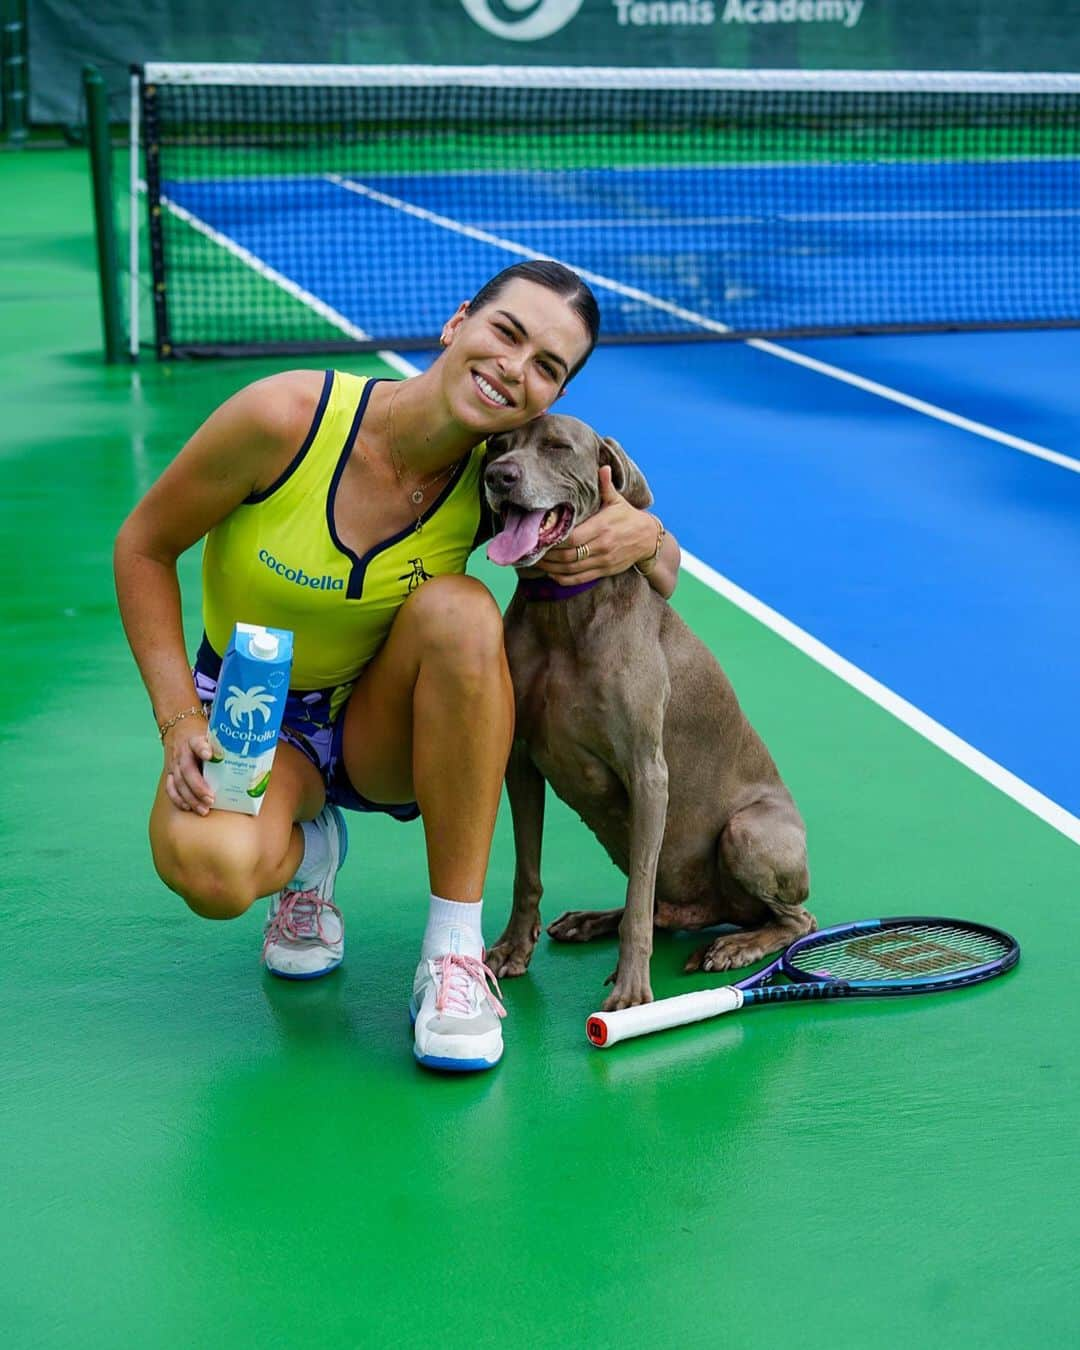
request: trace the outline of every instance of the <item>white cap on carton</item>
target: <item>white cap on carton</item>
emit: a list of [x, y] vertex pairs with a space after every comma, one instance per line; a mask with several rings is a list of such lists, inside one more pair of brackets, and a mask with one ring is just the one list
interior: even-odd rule
[[273, 660], [277, 658], [280, 644], [278, 637], [264, 629], [260, 629], [252, 633], [249, 642], [249, 651], [251, 656], [256, 659]]

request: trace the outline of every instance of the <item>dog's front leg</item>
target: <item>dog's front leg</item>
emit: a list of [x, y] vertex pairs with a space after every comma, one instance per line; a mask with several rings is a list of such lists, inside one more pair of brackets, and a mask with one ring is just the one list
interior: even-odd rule
[[635, 757], [627, 787], [630, 801], [628, 882], [626, 903], [619, 929], [620, 941], [618, 966], [608, 982], [614, 982], [614, 989], [603, 1005], [603, 1010], [610, 1011], [652, 1001], [650, 966], [652, 952], [656, 875], [666, 823], [668, 796], [668, 772], [661, 745], [654, 743], [647, 752]]
[[516, 859], [512, 912], [504, 932], [486, 955], [487, 964], [497, 977], [523, 975], [526, 971], [540, 933], [539, 909], [542, 892], [540, 871], [546, 783], [532, 762], [526, 743], [516, 739], [512, 748], [506, 772], [506, 786], [512, 814]]

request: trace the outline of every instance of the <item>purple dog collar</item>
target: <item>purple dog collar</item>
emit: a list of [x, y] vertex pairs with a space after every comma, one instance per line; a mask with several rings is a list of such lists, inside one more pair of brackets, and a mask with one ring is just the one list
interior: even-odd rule
[[583, 593], [597, 585], [600, 578], [576, 585], [565, 586], [545, 575], [535, 577], [518, 577], [518, 588], [526, 601], [562, 601]]

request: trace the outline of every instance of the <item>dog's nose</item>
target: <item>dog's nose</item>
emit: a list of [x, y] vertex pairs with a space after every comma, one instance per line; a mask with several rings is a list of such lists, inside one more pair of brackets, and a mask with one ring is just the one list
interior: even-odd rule
[[488, 486], [494, 490], [508, 491], [520, 481], [522, 472], [520, 466], [512, 460], [503, 458], [492, 463], [485, 470], [485, 479]]

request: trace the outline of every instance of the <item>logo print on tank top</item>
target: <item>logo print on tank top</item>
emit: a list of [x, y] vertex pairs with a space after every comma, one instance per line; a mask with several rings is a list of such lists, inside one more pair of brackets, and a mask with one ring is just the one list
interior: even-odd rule
[[432, 578], [424, 568], [422, 558], [408, 559], [413, 571], [399, 577], [398, 579], [408, 581], [407, 594], [413, 593], [424, 582]]

